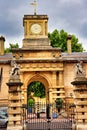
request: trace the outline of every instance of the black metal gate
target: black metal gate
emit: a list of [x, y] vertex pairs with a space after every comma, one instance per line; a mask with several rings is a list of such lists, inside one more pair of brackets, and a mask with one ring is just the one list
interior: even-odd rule
[[[72, 130], [72, 126], [74, 122], [75, 124], [75, 120], [74, 115], [75, 117], [74, 105], [70, 104], [63, 104], [62, 108], [58, 108], [57, 109], [56, 104], [44, 104], [37, 103], [33, 104], [31, 107], [31, 104], [29, 108], [28, 106], [27, 112], [27, 116], [24, 116], [23, 118], [23, 122], [27, 122], [26, 123], [27, 130]], [[25, 113], [24, 115], [26, 115]]]

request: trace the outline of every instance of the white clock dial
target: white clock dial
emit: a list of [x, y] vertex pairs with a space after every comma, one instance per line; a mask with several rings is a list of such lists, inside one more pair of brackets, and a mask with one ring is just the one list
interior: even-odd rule
[[31, 32], [34, 34], [39, 34], [41, 32], [41, 28], [40, 24], [35, 23], [35, 25], [34, 23], [31, 27]]

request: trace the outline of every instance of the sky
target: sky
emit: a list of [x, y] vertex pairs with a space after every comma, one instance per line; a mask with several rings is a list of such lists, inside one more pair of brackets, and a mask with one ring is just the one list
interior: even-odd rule
[[[70, 34], [74, 34], [79, 40], [79, 43], [82, 43], [83, 46], [86, 51], [87, 51], [87, 0], [37, 0], [37, 14], [47, 14], [49, 18], [48, 25], [48, 31], [51, 32], [55, 29], [61, 30], [62, 29]], [[33, 6], [29, 5], [35, 0], [0, 0], [0, 35], [2, 35], [4, 36], [6, 40], [5, 43], [5, 47], [9, 47], [9, 43], [18, 43], [20, 46], [21, 48], [22, 44], [22, 40], [24, 37], [23, 18], [24, 15], [27, 14], [34, 14], [34, 10]]]

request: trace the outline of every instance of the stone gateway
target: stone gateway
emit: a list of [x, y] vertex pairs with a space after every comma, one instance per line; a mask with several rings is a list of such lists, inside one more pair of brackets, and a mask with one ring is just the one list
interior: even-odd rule
[[[54, 48], [50, 46], [50, 42], [48, 38], [48, 16], [46, 15], [38, 15], [37, 16], [36, 11], [34, 15], [24, 15], [23, 19], [24, 33], [23, 43], [22, 48], [17, 48], [13, 49], [11, 55], [10, 53], [8, 54], [4, 53], [4, 44], [5, 38], [1, 36], [0, 39], [0, 103], [1, 107], [4, 106], [8, 106], [8, 112], [9, 116], [8, 121], [8, 125], [7, 129], [12, 130], [12, 128], [16, 128], [17, 130], [21, 130], [22, 128], [21, 118], [22, 107], [23, 105], [27, 105], [28, 98], [27, 89], [28, 91], [28, 86], [33, 82], [38, 81], [42, 83], [45, 87], [45, 92], [46, 94], [44, 102], [47, 104], [49, 103], [52, 104], [54, 103], [56, 99], [62, 99], [64, 103], [72, 104], [76, 104], [76, 109], [79, 116], [77, 121], [78, 123], [78, 127], [77, 125], [78, 130], [83, 130], [87, 129], [87, 78], [86, 80], [87, 74], [87, 52], [79, 53], [72, 53], [71, 46], [71, 39], [70, 34], [67, 40], [67, 53], [62, 53], [61, 48]], [[35, 102], [42, 102], [39, 98], [31, 97], [33, 98]], [[20, 74], [19, 72], [20, 69]]]

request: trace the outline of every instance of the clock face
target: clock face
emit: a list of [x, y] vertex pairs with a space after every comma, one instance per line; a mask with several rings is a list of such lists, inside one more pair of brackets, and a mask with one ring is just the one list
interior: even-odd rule
[[32, 25], [31, 28], [31, 32], [34, 34], [39, 34], [40, 33], [42, 29], [41, 30], [41, 25], [36, 23]]

